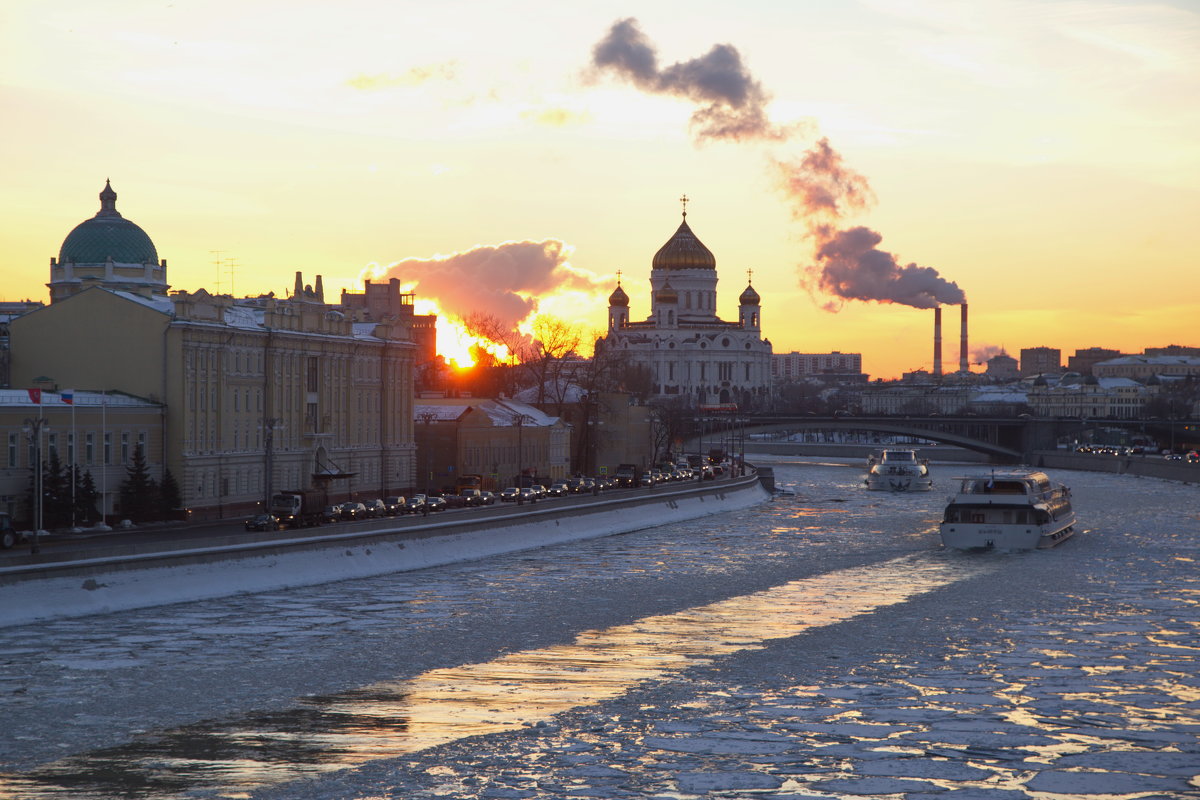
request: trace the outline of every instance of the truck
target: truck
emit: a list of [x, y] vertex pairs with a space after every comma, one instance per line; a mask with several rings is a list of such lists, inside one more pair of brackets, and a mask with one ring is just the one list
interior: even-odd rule
[[634, 488], [639, 486], [643, 475], [643, 471], [640, 466], [633, 464], [619, 464], [614, 474], [614, 477], [618, 486]]
[[312, 490], [296, 490], [294, 491], [281, 491], [272, 495], [268, 510], [269, 513], [277, 517], [281, 525], [293, 528], [316, 526], [322, 524], [324, 503], [323, 492]]

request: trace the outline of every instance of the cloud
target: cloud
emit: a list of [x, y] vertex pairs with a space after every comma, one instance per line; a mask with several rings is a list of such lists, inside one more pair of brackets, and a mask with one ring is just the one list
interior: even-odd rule
[[935, 269], [912, 263], [902, 266], [892, 253], [878, 249], [883, 236], [867, 228], [859, 226], [834, 233], [822, 243], [816, 254], [817, 264], [806, 271], [809, 284], [838, 298], [902, 304], [920, 308], [932, 308], [942, 304], [962, 304], [966, 297], [958, 285], [942, 278]]
[[572, 266], [568, 260], [574, 249], [560, 240], [547, 239], [540, 241], [510, 241], [495, 245], [481, 245], [469, 250], [425, 259], [411, 258], [396, 262], [381, 270], [373, 269], [370, 277], [377, 279], [397, 278], [403, 283], [414, 287], [418, 297], [433, 298], [444, 312], [460, 319], [483, 312], [514, 328], [537, 310], [540, 297], [563, 291], [601, 292], [604, 287], [595, 277]]
[[413, 67], [403, 73], [396, 75], [386, 73], [373, 75], [359, 74], [347, 80], [346, 84], [356, 89], [364, 91], [375, 91], [392, 88], [400, 88], [416, 87], [433, 80], [454, 80], [457, 75], [457, 62], [451, 61], [439, 64]]
[[727, 44], [714, 45], [705, 56], [659, 68], [656, 47], [640, 29], [635, 19], [627, 18], [614, 23], [605, 37], [593, 47], [592, 66], [596, 72], [610, 72], [632, 83], [645, 92], [683, 98], [699, 106], [692, 114], [691, 127], [698, 141], [713, 140], [760, 140], [783, 141], [791, 135], [791, 129], [771, 123], [765, 110], [770, 97], [747, 70], [737, 49]]
[[548, 107], [539, 109], [529, 109], [521, 113], [522, 118], [540, 125], [552, 127], [563, 127], [575, 124], [580, 124], [590, 121], [591, 115], [586, 112], [577, 111], [561, 107]]

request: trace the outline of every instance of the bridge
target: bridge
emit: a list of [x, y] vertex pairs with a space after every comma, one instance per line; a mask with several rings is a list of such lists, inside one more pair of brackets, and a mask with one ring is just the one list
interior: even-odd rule
[[[991, 460], [1002, 463], [1017, 463], [1028, 460], [1033, 451], [1055, 449], [1061, 437], [1084, 438], [1083, 433], [1099, 428], [1121, 428], [1131, 433], [1148, 433], [1162, 438], [1167, 428], [1189, 430], [1189, 421], [1088, 419], [1084, 418], [994, 417], [964, 416], [860, 416], [841, 414], [832, 416], [735, 413], [701, 417], [701, 435], [694, 437], [693, 443], [722, 440], [743, 442], [750, 435], [775, 431], [791, 433], [809, 430], [869, 432], [916, 437], [983, 453]], [[1190, 431], [1197, 431], [1197, 422], [1190, 422]]]

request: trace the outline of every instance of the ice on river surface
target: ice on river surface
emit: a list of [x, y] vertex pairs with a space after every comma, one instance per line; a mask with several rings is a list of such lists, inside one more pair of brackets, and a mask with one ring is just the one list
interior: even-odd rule
[[11, 668], [0, 679], [5, 718], [21, 733], [0, 743], [12, 770], [0, 790], [16, 797], [112, 796], [118, 787], [130, 797], [252, 796], [295, 799], [397, 797], [839, 797], [872, 796], [1006, 798], [1193, 796], [1200, 787], [1200, 678], [1196, 677], [1200, 494], [1195, 487], [1121, 476], [1066, 473], [1086, 532], [1051, 551], [1008, 555], [947, 553], [937, 544], [938, 492], [883, 498], [857, 487], [858, 473], [836, 467], [777, 463], [776, 475], [797, 493], [754, 509], [617, 537], [426, 571], [0, 631], [0, 648]]

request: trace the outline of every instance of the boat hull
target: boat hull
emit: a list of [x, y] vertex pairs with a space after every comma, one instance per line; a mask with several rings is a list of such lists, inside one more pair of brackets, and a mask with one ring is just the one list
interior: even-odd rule
[[933, 480], [927, 476], [919, 475], [891, 474], [880, 474], [870, 473], [866, 479], [866, 485], [869, 490], [900, 492], [915, 492], [928, 491], [932, 490]]
[[991, 549], [1005, 551], [1015, 551], [1051, 548], [1075, 534], [1076, 516], [1072, 513], [1067, 516], [1046, 524], [1011, 524], [983, 522], [979, 523], [964, 522], [944, 523], [940, 525], [941, 540], [946, 547], [963, 550], [978, 550]]

